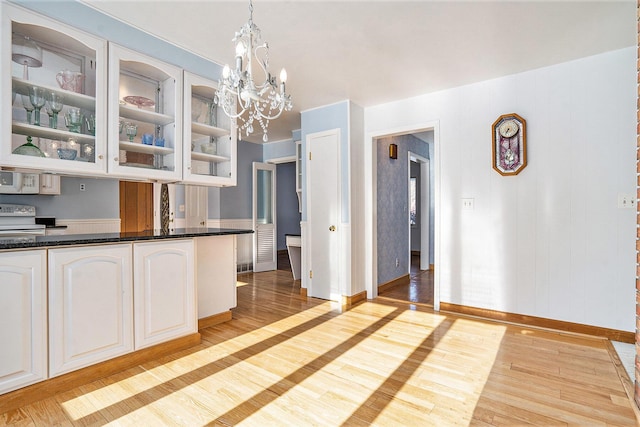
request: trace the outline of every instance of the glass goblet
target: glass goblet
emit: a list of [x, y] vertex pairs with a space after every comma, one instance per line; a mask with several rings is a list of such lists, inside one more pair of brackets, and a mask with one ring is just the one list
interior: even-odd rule
[[57, 128], [57, 119], [58, 113], [62, 110], [64, 106], [63, 101], [63, 96], [54, 92], [51, 92], [48, 97], [48, 103], [47, 112], [50, 118], [49, 122], [50, 128]]
[[40, 126], [40, 109], [44, 106], [46, 101], [44, 89], [35, 86], [29, 88], [29, 98], [34, 108], [34, 125]]
[[133, 123], [126, 123], [125, 126], [125, 130], [126, 134], [129, 138], [129, 142], [133, 142], [134, 137], [137, 135], [137, 125]]
[[32, 104], [28, 95], [22, 95], [21, 93], [21, 97], [23, 106], [27, 113], [27, 122], [28, 124], [32, 124], [32, 112], [34, 111], [34, 107]]

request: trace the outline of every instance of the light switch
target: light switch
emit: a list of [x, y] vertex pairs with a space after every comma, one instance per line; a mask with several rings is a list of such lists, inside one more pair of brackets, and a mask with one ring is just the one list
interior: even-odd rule
[[627, 194], [620, 194], [622, 193], [618, 194], [618, 208], [625, 209], [632, 209], [636, 207], [636, 199], [633, 195]]
[[186, 205], [183, 204], [179, 205], [179, 212], [185, 212], [185, 206]]

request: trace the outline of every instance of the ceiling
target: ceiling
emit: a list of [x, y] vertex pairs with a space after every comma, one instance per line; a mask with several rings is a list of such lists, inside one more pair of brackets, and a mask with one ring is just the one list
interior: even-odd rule
[[[270, 47], [270, 69], [275, 76], [284, 65], [288, 74], [287, 91], [293, 96], [294, 110], [270, 123], [269, 141], [291, 139], [291, 130], [300, 128], [300, 111], [306, 110], [348, 99], [361, 106], [366, 107], [533, 69], [617, 49], [636, 45], [636, 1], [467, 1], [291, 1], [255, 0], [253, 17]], [[83, 0], [86, 4], [172, 43], [218, 63], [232, 63], [235, 50], [231, 37], [248, 20], [248, 1], [176, 0], [150, 1]], [[261, 142], [261, 135], [254, 135], [249, 141]]]

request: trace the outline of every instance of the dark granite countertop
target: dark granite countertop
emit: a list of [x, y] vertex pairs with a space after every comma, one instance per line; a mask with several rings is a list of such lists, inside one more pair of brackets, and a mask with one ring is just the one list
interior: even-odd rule
[[150, 230], [139, 232], [115, 233], [85, 234], [73, 234], [41, 236], [33, 236], [25, 240], [7, 241], [0, 240], [0, 250], [7, 249], [17, 249], [47, 247], [110, 243], [154, 240], [187, 238], [224, 235], [251, 234], [254, 230], [236, 229], [210, 228], [188, 228], [171, 230], [169, 233], [164, 233], [160, 230]]

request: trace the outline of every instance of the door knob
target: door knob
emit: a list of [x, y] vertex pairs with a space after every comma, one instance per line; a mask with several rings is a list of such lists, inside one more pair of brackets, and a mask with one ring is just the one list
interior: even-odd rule
[[332, 232], [336, 230], [336, 227], [333, 225], [332, 224], [329, 228], [329, 232], [330, 231]]

